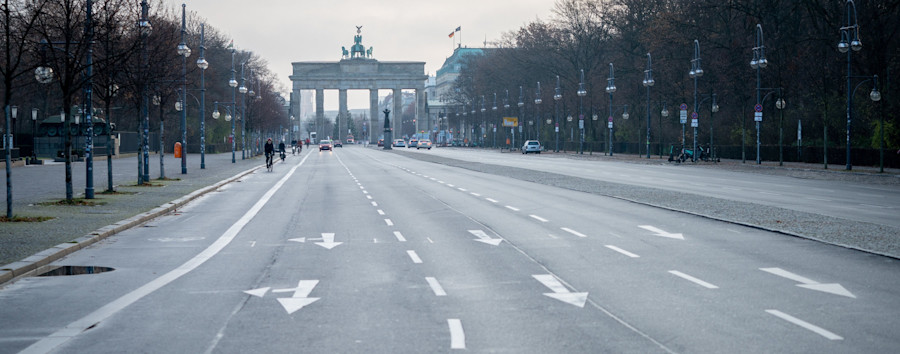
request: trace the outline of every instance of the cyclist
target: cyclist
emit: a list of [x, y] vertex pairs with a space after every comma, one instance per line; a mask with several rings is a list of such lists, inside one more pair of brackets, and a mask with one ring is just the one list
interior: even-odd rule
[[267, 168], [272, 166], [272, 160], [274, 153], [274, 147], [273, 142], [271, 138], [268, 138], [265, 144], [264, 149], [266, 160], [266, 164]]
[[285, 154], [286, 150], [285, 144], [283, 140], [281, 140], [278, 148], [280, 153], [280, 157], [283, 162], [285, 159]]
[[291, 141], [292, 151], [292, 155], [295, 155], [297, 152], [297, 140], [293, 140]]

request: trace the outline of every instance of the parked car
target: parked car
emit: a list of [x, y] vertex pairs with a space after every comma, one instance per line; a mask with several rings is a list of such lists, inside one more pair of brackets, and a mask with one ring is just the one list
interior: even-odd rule
[[423, 139], [419, 141], [418, 140], [417, 147], [416, 145], [417, 150], [422, 148], [426, 148], [430, 150], [432, 146], [432, 142], [428, 139]]
[[406, 147], [406, 143], [405, 140], [401, 139], [394, 139], [392, 145], [394, 147]]
[[377, 144], [378, 147], [383, 147], [384, 145], [384, 139], [378, 139]]
[[334, 148], [335, 147], [342, 147], [342, 142], [339, 140], [334, 140], [332, 144]]
[[536, 140], [527, 140], [523, 145], [521, 150], [523, 154], [531, 153], [531, 152], [540, 154], [542, 149], [540, 142]]
[[408, 143], [407, 146], [408, 148], [417, 147], [418, 142], [417, 138], [411, 138]]
[[330, 140], [321, 140], [319, 144], [319, 151], [326, 150], [332, 150], [333, 148], [332, 144]]

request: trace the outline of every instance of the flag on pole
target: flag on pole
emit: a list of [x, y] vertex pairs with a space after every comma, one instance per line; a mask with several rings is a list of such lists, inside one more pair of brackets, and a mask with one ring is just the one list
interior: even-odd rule
[[451, 38], [453, 38], [455, 34], [455, 32], [451, 32], [448, 37]]
[[226, 49], [233, 50], [234, 48], [234, 43], [233, 39], [232, 39]]
[[461, 26], [458, 26], [455, 30], [455, 32], [460, 32], [461, 30]]

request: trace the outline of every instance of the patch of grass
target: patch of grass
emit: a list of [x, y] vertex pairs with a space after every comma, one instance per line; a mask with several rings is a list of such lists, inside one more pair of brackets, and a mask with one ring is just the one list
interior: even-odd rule
[[178, 178], [159, 178], [155, 180], [162, 181], [179, 181], [182, 179]]
[[111, 191], [104, 191], [99, 194], [110, 195], [130, 195], [137, 194], [137, 192], [124, 191], [120, 191], [115, 190]]
[[54, 205], [73, 206], [93, 206], [104, 205], [107, 203], [105, 202], [92, 199], [77, 198], [73, 198], [72, 200], [63, 199], [63, 200], [49, 202], [39, 203], [39, 205], [50, 206]]
[[160, 187], [164, 185], [162, 184], [157, 184], [149, 182], [145, 182], [142, 184], [138, 184], [128, 185], [131, 187]]
[[13, 216], [11, 219], [5, 216], [0, 217], [0, 222], [41, 222], [53, 219], [53, 217], [39, 216]]

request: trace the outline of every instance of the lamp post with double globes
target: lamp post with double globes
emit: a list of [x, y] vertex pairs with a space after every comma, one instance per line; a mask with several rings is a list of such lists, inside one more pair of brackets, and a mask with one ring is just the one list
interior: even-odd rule
[[846, 170], [852, 170], [851, 159], [851, 139], [852, 103], [851, 80], [853, 76], [852, 73], [852, 52], [861, 50], [861, 42], [859, 38], [859, 28], [855, 3], [853, 0], [847, 0], [845, 4], [845, 21], [840, 29], [841, 39], [837, 46], [840, 53], [846, 53], [847, 57], [846, 94], [847, 93], [846, 117], [847, 121], [846, 126]]
[[765, 56], [765, 50], [763, 32], [761, 25], [757, 23], [756, 30], [756, 45], [753, 49], [753, 58], [750, 63], [751, 67], [756, 70], [757, 78], [757, 84], [756, 95], [757, 97], [755, 109], [756, 111], [754, 120], [755, 120], [757, 136], [756, 138], [757, 146], [756, 156], [757, 164], [761, 164], [760, 151], [760, 125], [763, 117], [762, 113], [761, 82], [761, 69], [765, 68], [768, 62]]
[[[520, 135], [523, 141], [528, 140], [526, 135], [530, 132], [526, 131], [523, 135], [523, 126], [525, 121], [524, 110], [524, 91], [522, 86], [520, 86], [520, 94], [519, 99], [517, 103], [519, 110], [519, 115], [518, 122]], [[514, 138], [513, 140], [513, 146], [516, 146]]]
[[[143, 164], [139, 163], [139, 177], [138, 184], [141, 185], [149, 181], [149, 107], [150, 103], [149, 88], [149, 82], [145, 76], [142, 85], [141, 121], [143, 122], [142, 147], [142, 151], [138, 158], [139, 162], [143, 159]], [[141, 0], [141, 18], [138, 25], [141, 38], [141, 60], [142, 70], [145, 74], [148, 70], [149, 62], [146, 45], [147, 39], [152, 31], [152, 27], [148, 18], [149, 6], [146, 0]]]
[[[536, 96], [534, 100], [535, 108], [535, 119], [538, 123], [539, 127], [541, 125], [540, 110], [540, 106], [542, 103], [541, 93], [540, 82], [537, 82]], [[541, 129], [538, 127], [536, 139], [540, 141], [540, 135]]]
[[557, 84], [555, 89], [555, 93], [553, 97], [555, 104], [555, 118], [554, 116], [555, 122], [554, 127], [556, 138], [556, 143], [555, 152], [559, 153], [559, 102], [562, 98], [560, 83], [560, 79], [558, 75], [556, 76]]
[[609, 69], [608, 84], [605, 90], [609, 96], [609, 106], [608, 127], [609, 131], [608, 140], [608, 155], [611, 156], [613, 155], [612, 143], [613, 131], [613, 93], [617, 90], [614, 82], [615, 78], [614, 73], [614, 67], [613, 63], [609, 63]]
[[649, 160], [650, 156], [650, 148], [651, 130], [650, 125], [651, 121], [650, 112], [650, 89], [655, 83], [655, 82], [652, 76], [652, 60], [651, 55], [648, 51], [647, 56], [647, 66], [644, 72], [645, 76], [642, 84], [646, 87], [647, 111], [647, 118], [646, 122], [647, 126], [646, 139], [646, 156]]
[[693, 129], [693, 146], [692, 161], [696, 162], [699, 154], [697, 152], [697, 134], [699, 123], [699, 109], [697, 89], [698, 78], [702, 76], [704, 72], [701, 67], [701, 62], [699, 44], [699, 40], [694, 40], [694, 54], [691, 63], [692, 67], [689, 73], [690, 77], [693, 78], [694, 84], [694, 110], [692, 114], [691, 125]]
[[205, 71], [209, 66], [209, 64], [205, 59], [204, 54], [205, 48], [204, 44], [205, 28], [205, 24], [201, 22], [201, 30], [199, 51], [199, 57], [197, 61], [197, 65], [200, 69], [200, 93], [201, 91], [199, 112], [200, 120], [200, 149], [201, 159], [200, 168], [205, 170], [205, 79], [204, 75]]
[[[187, 83], [186, 76], [186, 59], [191, 55], [191, 49], [185, 44], [186, 24], [186, 18], [185, 14], [186, 10], [186, 6], [183, 2], [182, 7], [181, 42], [177, 46], [177, 52], [182, 58], [182, 94], [180, 98], [182, 103], [186, 102], [187, 89], [186, 84]], [[181, 113], [181, 174], [187, 174], [186, 153], [186, 120], [187, 110], [182, 108]]]
[[577, 91], [577, 95], [579, 98], [579, 118], [580, 140], [580, 154], [583, 154], [584, 150], [585, 131], [584, 126], [584, 119], [583, 100], [587, 93], [585, 88], [584, 79], [584, 70], [580, 69], [581, 77], [578, 90]]
[[[229, 86], [232, 87], [232, 99], [231, 103], [233, 108], [236, 101], [236, 90], [235, 90], [238, 85], [238, 83], [235, 77], [236, 72], [234, 68], [235, 49], [232, 46], [232, 53], [231, 70], [232, 76], [228, 83]], [[231, 120], [231, 137], [230, 135], [231, 143], [232, 159], [232, 163], [236, 163], [235, 148], [235, 124], [234, 120]]]

